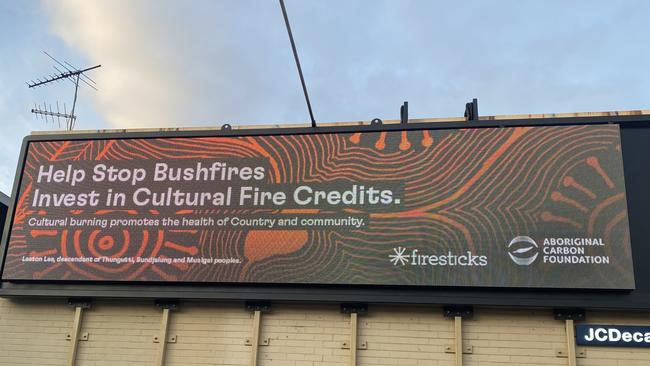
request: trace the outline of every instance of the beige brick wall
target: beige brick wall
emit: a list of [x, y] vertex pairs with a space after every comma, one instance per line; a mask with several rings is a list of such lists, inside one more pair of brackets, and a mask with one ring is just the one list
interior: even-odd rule
[[[556, 357], [556, 350], [566, 350], [564, 322], [554, 320], [550, 310], [524, 310], [476, 308], [474, 318], [463, 322], [463, 343], [473, 347], [473, 353], [464, 355], [464, 365], [567, 365], [567, 359]], [[358, 341], [367, 343], [367, 349], [358, 351], [358, 365], [453, 365], [454, 355], [445, 351], [445, 345], [453, 345], [454, 321], [442, 317], [440, 307], [394, 306], [371, 306], [369, 313], [359, 317]], [[270, 339], [269, 346], [259, 346], [258, 366], [330, 366], [348, 365], [349, 351], [341, 346], [349, 340], [349, 315], [341, 314], [337, 304], [274, 304], [272, 313], [262, 315], [261, 339]], [[243, 303], [209, 302], [184, 302], [171, 316], [168, 336], [177, 336], [177, 343], [169, 343], [165, 365], [249, 365], [252, 348], [244, 343], [251, 335], [252, 315], [244, 311]], [[154, 307], [152, 302], [122, 300], [118, 301], [96, 301], [91, 309], [84, 313], [82, 331], [90, 333], [89, 340], [79, 343], [78, 366], [153, 365], [159, 344], [153, 342], [153, 336], [158, 335], [162, 311]], [[71, 329], [74, 312], [63, 300], [0, 300], [0, 365], [65, 365], [70, 345], [65, 336]], [[586, 358], [578, 358], [578, 366], [623, 365], [627, 366], [650, 365], [650, 349], [586, 347]], [[588, 312], [588, 323], [650, 325], [650, 313], [623, 314], [601, 312]]]
[[168, 338], [174, 335], [177, 336], [177, 343], [169, 343], [166, 360], [166, 365], [172, 366], [195, 365], [246, 365], [250, 359], [250, 347], [245, 346], [244, 339], [250, 336], [252, 324], [252, 317], [245, 310], [242, 303], [195, 303], [185, 302], [175, 311], [171, 314]]
[[65, 335], [72, 325], [74, 310], [62, 305], [44, 301], [11, 301], [0, 299], [0, 365], [64, 365], [66, 360], [69, 341], [65, 341]]
[[[152, 364], [155, 359], [156, 346], [153, 342], [153, 335], [159, 333], [161, 312], [149, 303], [137, 302], [127, 305], [123, 302], [96, 302], [91, 309], [84, 312], [82, 322], [82, 332], [89, 332], [89, 341], [79, 342], [77, 366], [105, 366], [120, 365], [131, 366]], [[73, 318], [72, 310], [67, 317]]]
[[454, 322], [443, 317], [441, 307], [391, 307], [371, 306], [368, 314], [360, 317], [359, 328], [359, 341], [367, 341], [368, 349], [358, 351], [358, 360], [360, 365], [429, 365], [436, 366], [453, 364], [454, 355], [444, 352], [445, 345], [453, 344], [454, 332]]
[[476, 309], [474, 318], [464, 322], [464, 343], [473, 347], [473, 354], [465, 356], [466, 365], [483, 365], [487, 366], [506, 365], [567, 365], [566, 359], [556, 357], [556, 350], [566, 350], [566, 340], [564, 322], [554, 320], [552, 311], [526, 311], [510, 309]]

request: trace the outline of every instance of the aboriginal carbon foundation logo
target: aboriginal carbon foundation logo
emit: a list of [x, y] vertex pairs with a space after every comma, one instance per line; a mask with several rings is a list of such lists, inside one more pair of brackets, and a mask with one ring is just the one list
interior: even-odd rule
[[536, 242], [531, 238], [527, 236], [517, 236], [509, 242], [508, 247], [507, 245], [508, 254], [512, 261], [518, 265], [523, 266], [527, 266], [533, 263], [537, 258], [539, 254], [539, 248]]

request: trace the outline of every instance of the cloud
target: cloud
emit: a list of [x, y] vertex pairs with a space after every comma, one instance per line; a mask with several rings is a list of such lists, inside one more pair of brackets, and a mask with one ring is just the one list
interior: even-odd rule
[[166, 50], [164, 34], [156, 34], [158, 13], [150, 17], [142, 16], [145, 12], [144, 3], [125, 1], [85, 1], [65, 0], [65, 1], [46, 1], [47, 12], [51, 15], [52, 31], [73, 48], [88, 58], [91, 64], [103, 64], [103, 68], [93, 72], [92, 76], [98, 83], [100, 90], [95, 97], [96, 108], [109, 123], [116, 127], [142, 127], [150, 125], [168, 125], [180, 116], [179, 106], [187, 105], [190, 96], [182, 92], [186, 87], [182, 82], [181, 71], [164, 52], [155, 52]]
[[[481, 114], [539, 113], [642, 108], [650, 95], [648, 75], [644, 72], [650, 52], [637, 46], [650, 31], [644, 16], [649, 7], [645, 2], [566, 1], [502, 1], [497, 4], [480, 1], [446, 2], [416, 1], [286, 1], [317, 121], [397, 118], [400, 102], [409, 100], [412, 117], [462, 116], [465, 101], [478, 96]], [[92, 96], [96, 111], [113, 127], [154, 127], [228, 123], [306, 122], [308, 118], [279, 7], [275, 1], [105, 1], [65, 0], [45, 2], [53, 32], [93, 63], [104, 64], [93, 76], [99, 81], [100, 91]]]
[[[277, 108], [276, 103], [292, 106], [299, 90], [282, 82], [282, 75], [293, 76], [290, 63], [278, 64], [276, 58], [267, 58], [280, 41], [285, 42], [279, 10], [272, 6], [277, 4], [244, 2], [231, 4], [208, 1], [179, 2], [175, 1], [100, 1], [67, 0], [63, 1], [45, 1], [45, 7], [50, 15], [52, 31], [88, 59], [90, 63], [104, 66], [92, 75], [98, 82], [100, 91], [93, 96], [95, 107], [110, 125], [122, 128], [176, 126], [199, 122], [214, 123], [218, 120], [258, 121], [282, 118], [282, 108]], [[273, 29], [265, 29], [269, 23], [273, 23]]]

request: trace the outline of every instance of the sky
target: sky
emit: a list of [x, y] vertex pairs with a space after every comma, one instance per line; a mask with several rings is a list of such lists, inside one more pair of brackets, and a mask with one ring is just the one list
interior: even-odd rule
[[[650, 29], [650, 1], [502, 0], [498, 1], [368, 0], [285, 0], [317, 122], [398, 119], [400, 104], [408, 100], [410, 118], [463, 116], [465, 102], [479, 98], [479, 115], [489, 115], [650, 109], [650, 47], [646, 47]], [[272, 0], [45, 0], [0, 0], [0, 140], [0, 191], [10, 194], [22, 139], [32, 131], [61, 129], [57, 124], [38, 119], [29, 111], [35, 104], [72, 105], [74, 86], [68, 81], [30, 90], [25, 83], [57, 72], [44, 51], [77, 67], [103, 66], [87, 74], [97, 82], [98, 92], [82, 85], [77, 106], [77, 129], [182, 127], [309, 122], [308, 114], [278, 1]]]

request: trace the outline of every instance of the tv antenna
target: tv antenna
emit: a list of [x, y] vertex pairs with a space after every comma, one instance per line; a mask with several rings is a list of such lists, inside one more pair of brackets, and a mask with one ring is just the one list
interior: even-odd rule
[[63, 80], [67, 80], [73, 83], [75, 87], [72, 107], [69, 114], [65, 103], [63, 106], [63, 113], [59, 108], [59, 104], [57, 100], [55, 112], [51, 105], [44, 102], [42, 107], [35, 104], [31, 112], [47, 121], [49, 116], [53, 124], [55, 116], [60, 127], [61, 124], [61, 118], [63, 118], [66, 124], [66, 129], [70, 131], [74, 129], [76, 122], [75, 110], [80, 82], [82, 82], [97, 92], [96, 82], [84, 73], [102, 67], [98, 65], [82, 69], [77, 68], [65, 61], [63, 63], [56, 59], [45, 51], [42, 52], [59, 65], [59, 67], [53, 66], [57, 73], [45, 76], [42, 81], [41, 79], [31, 80], [31, 82], [26, 82], [29, 88], [33, 88], [47, 85], [54, 82], [58, 82]]

